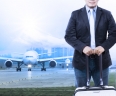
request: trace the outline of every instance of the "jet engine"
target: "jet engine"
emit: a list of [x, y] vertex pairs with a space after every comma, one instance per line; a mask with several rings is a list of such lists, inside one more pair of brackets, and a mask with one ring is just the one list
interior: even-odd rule
[[57, 63], [55, 60], [50, 60], [49, 62], [49, 66], [52, 68], [56, 67]]
[[4, 64], [5, 66], [5, 67], [9, 68], [12, 67], [13, 63], [11, 60], [6, 60]]

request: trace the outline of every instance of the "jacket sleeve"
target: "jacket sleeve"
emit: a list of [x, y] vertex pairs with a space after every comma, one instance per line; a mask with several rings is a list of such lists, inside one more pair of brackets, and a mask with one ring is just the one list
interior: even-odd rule
[[108, 50], [115, 44], [116, 40], [116, 24], [112, 15], [109, 11], [108, 14], [108, 28], [107, 26], [108, 30], [108, 36], [105, 42], [100, 45], [106, 50]]
[[78, 26], [77, 21], [76, 23], [76, 18], [79, 18], [75, 16], [77, 15], [75, 14], [77, 14], [75, 10], [74, 12], [72, 12], [68, 25], [66, 30], [65, 37], [64, 37], [67, 43], [73, 47], [74, 49], [78, 51], [82, 54], [83, 50], [86, 45], [84, 43], [77, 39], [76, 34], [77, 34], [76, 30], [76, 26]]

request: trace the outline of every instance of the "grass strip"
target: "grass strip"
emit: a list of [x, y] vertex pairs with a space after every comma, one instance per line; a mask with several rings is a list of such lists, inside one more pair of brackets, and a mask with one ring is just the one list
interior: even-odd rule
[[72, 96], [73, 92], [74, 94], [75, 87], [59, 87], [53, 88], [54, 87], [50, 88], [4, 88], [0, 89], [0, 96]]
[[[48, 87], [44, 88], [0, 88], [0, 96], [72, 96], [74, 92], [75, 88], [76, 87], [72, 86], [70, 87], [54, 87], [46, 88]], [[116, 73], [110, 73], [109, 78], [109, 86], [112, 86], [116, 87], [115, 84], [116, 86], [116, 81], [115, 83], [116, 79]], [[91, 85], [93, 85], [93, 82], [91, 82]]]

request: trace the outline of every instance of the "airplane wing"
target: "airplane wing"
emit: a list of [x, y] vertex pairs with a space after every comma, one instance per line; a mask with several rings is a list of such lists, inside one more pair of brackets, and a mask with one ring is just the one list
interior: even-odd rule
[[21, 62], [22, 60], [23, 59], [14, 58], [2, 57], [0, 57], [0, 60], [8, 60], [17, 61]]
[[56, 60], [62, 59], [73, 58], [73, 56], [63, 56], [65, 57], [61, 57], [49, 58], [43, 59], [39, 59], [36, 61], [42, 62], [43, 61]]

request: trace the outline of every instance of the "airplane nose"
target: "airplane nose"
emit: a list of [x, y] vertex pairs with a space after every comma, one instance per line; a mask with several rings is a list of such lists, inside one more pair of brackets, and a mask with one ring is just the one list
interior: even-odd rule
[[29, 59], [24, 60], [24, 63], [27, 64], [35, 64], [36, 60], [28, 58]]
[[28, 62], [30, 65], [32, 63], [30, 59]]

